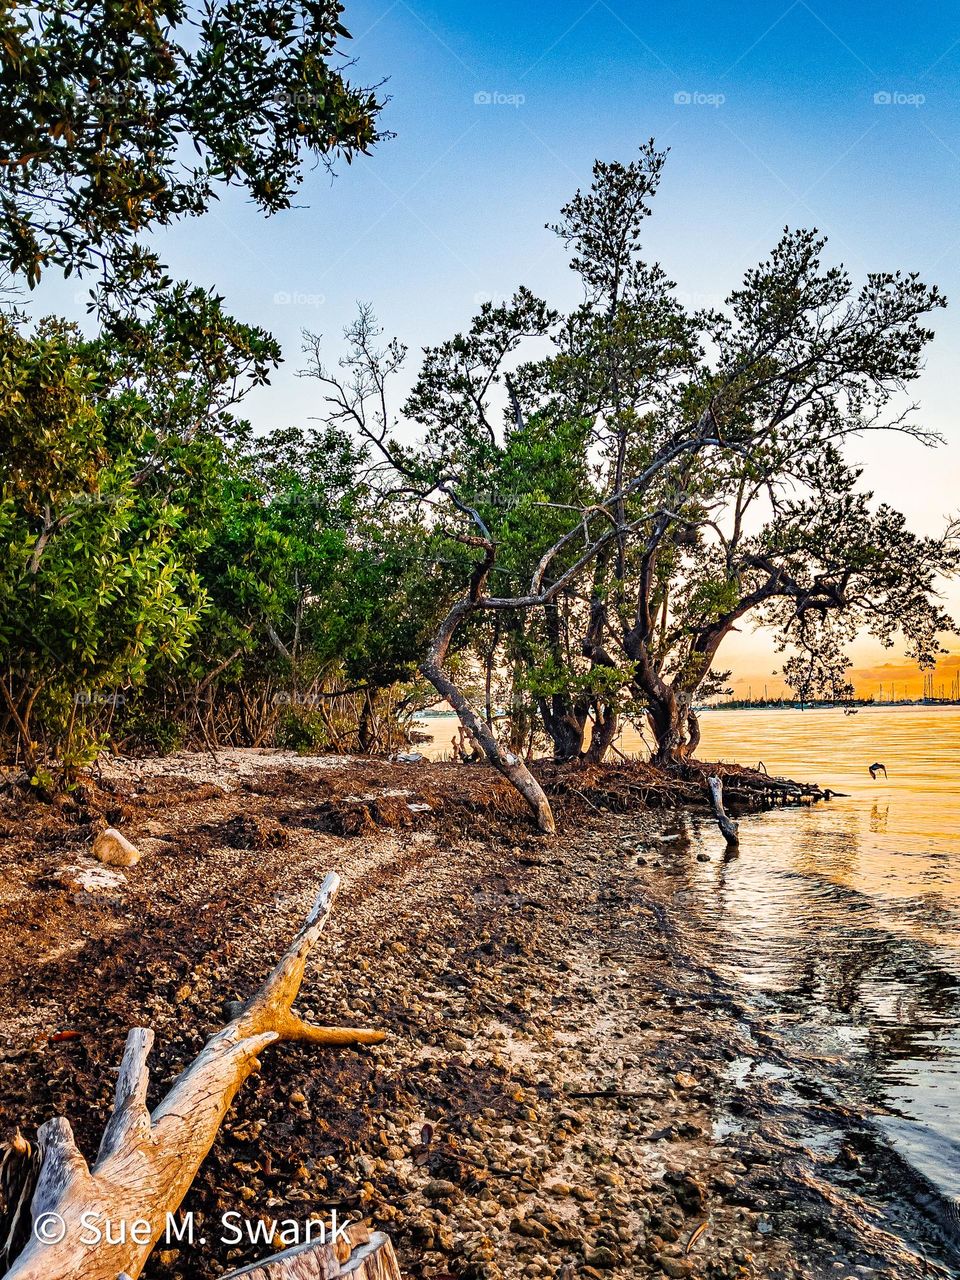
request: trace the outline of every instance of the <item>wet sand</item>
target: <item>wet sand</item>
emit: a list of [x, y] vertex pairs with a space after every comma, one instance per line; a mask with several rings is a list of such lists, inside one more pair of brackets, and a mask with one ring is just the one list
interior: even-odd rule
[[[331, 1207], [389, 1231], [409, 1278], [704, 1276], [950, 1276], [947, 1235], [909, 1194], [885, 1151], [796, 1049], [790, 1053], [711, 962], [676, 891], [700, 859], [722, 860], [724, 842], [714, 830], [675, 840], [676, 816], [641, 810], [612, 814], [588, 794], [552, 842], [533, 836], [518, 815], [459, 793], [463, 770], [331, 760], [325, 766], [257, 753], [176, 780], [176, 762], [120, 767], [105, 779], [124, 830], [144, 851], [142, 863], [92, 891], [77, 880], [91, 832], [68, 817], [5, 799], [0, 950], [0, 1123], [29, 1130], [57, 1111], [71, 1116], [86, 1154], [96, 1149], [127, 1028], [140, 1023], [157, 1029], [152, 1103], [223, 1018], [223, 1004], [252, 990], [302, 919], [325, 871], [337, 869], [346, 883], [300, 999], [301, 1010], [320, 1021], [384, 1026], [391, 1038], [376, 1049], [338, 1053], [285, 1046], [264, 1055], [261, 1073], [246, 1085], [184, 1206], [210, 1226], [208, 1245], [157, 1251], [145, 1276], [211, 1277], [271, 1251], [262, 1244], [218, 1244], [218, 1215], [230, 1210], [257, 1220], [326, 1217]], [[801, 1139], [811, 1109], [836, 1138], [818, 1158]], [[494, 796], [498, 784], [478, 769], [470, 785]], [[791, 1073], [793, 1100], [771, 1086], [785, 1070]]]

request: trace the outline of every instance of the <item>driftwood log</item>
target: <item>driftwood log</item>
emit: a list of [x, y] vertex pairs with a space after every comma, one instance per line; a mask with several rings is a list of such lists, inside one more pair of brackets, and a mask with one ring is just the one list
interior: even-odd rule
[[388, 1237], [383, 1232], [371, 1232], [358, 1223], [348, 1228], [349, 1246], [338, 1249], [331, 1244], [303, 1245], [283, 1251], [225, 1276], [223, 1280], [329, 1280], [341, 1277], [357, 1280], [402, 1280], [396, 1257]]
[[[106, 1127], [92, 1168], [77, 1148], [69, 1121], [60, 1116], [45, 1123], [38, 1131], [39, 1167], [31, 1199], [21, 1194], [21, 1207], [28, 1220], [6, 1224], [7, 1237], [26, 1240], [10, 1265], [6, 1280], [115, 1280], [123, 1274], [135, 1280], [191, 1185], [240, 1086], [259, 1066], [258, 1055], [273, 1042], [289, 1041], [339, 1047], [381, 1042], [385, 1035], [380, 1031], [312, 1026], [290, 1010], [302, 983], [306, 962], [330, 914], [340, 877], [328, 874], [308, 918], [279, 964], [232, 1021], [212, 1037], [151, 1114], [145, 1104], [149, 1077], [147, 1058], [154, 1039], [152, 1030], [136, 1027], [129, 1032], [119, 1073], [113, 1110]], [[129, 1229], [123, 1242], [90, 1244], [86, 1214], [98, 1222], [126, 1223]], [[128, 1225], [140, 1221], [148, 1224], [135, 1241]], [[379, 1275], [376, 1271], [357, 1271], [356, 1277]]]
[[707, 781], [715, 816], [719, 827], [724, 836], [729, 847], [739, 847], [739, 838], [738, 823], [731, 818], [725, 811], [723, 801], [723, 785], [721, 779], [717, 776], [710, 776]]

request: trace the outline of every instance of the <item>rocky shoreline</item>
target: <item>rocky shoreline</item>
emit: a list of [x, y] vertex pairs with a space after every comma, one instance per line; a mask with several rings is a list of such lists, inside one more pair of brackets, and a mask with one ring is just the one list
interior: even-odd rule
[[[934, 1225], [901, 1196], [882, 1150], [873, 1153], [854, 1117], [817, 1079], [815, 1064], [791, 1059], [737, 991], [712, 970], [684, 911], [685, 870], [692, 860], [723, 858], [723, 839], [708, 820], [692, 830], [681, 809], [606, 808], [600, 795], [623, 796], [620, 785], [580, 780], [555, 841], [529, 835], [484, 771], [436, 765], [416, 770], [381, 762], [309, 761], [238, 753], [202, 778], [173, 762], [121, 763], [91, 784], [84, 821], [5, 794], [0, 989], [0, 1125], [28, 1131], [57, 1110], [72, 1117], [85, 1150], [100, 1131], [125, 1030], [136, 1022], [155, 1026], [154, 1092], [182, 1067], [222, 1018], [222, 1006], [254, 985], [297, 924], [324, 871], [338, 869], [346, 885], [299, 1005], [312, 1018], [384, 1026], [391, 1035], [381, 1047], [343, 1053], [288, 1047], [270, 1051], [238, 1099], [184, 1206], [203, 1227], [230, 1211], [264, 1222], [326, 1218], [332, 1209], [388, 1231], [407, 1275], [415, 1280], [610, 1277], [920, 1277], [952, 1274]], [[212, 1231], [209, 1245], [159, 1249], [144, 1274], [157, 1280], [208, 1278], [270, 1252], [263, 1240], [221, 1243]], [[99, 817], [119, 823], [145, 854], [142, 862], [94, 889], [78, 883], [68, 869], [83, 865]], [[802, 1143], [803, 1113], [811, 1108], [838, 1139], [819, 1159]], [[793, 1073], [793, 1104], [771, 1091], [775, 1069]]]

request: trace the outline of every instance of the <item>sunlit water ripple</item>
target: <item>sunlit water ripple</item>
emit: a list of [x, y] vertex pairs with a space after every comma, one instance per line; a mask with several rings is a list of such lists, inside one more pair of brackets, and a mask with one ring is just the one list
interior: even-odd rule
[[[865, 708], [852, 717], [839, 710], [708, 711], [703, 714], [700, 758], [754, 764], [762, 760], [769, 773], [819, 784], [847, 794], [812, 807], [791, 808], [742, 818], [740, 856], [724, 861], [722, 838], [712, 822], [679, 818], [682, 830], [692, 836], [681, 889], [685, 913], [721, 975], [735, 983], [796, 1050], [840, 1059], [856, 1077], [858, 1097], [846, 1100], [872, 1114], [901, 1155], [954, 1206], [960, 1190], [960, 707]], [[450, 721], [435, 722], [435, 755], [450, 741]], [[640, 738], [625, 734], [618, 744], [627, 753], [645, 754]], [[872, 780], [866, 767], [875, 760], [885, 763], [889, 776]], [[714, 857], [699, 863], [693, 855], [706, 846]]]
[[[711, 939], [717, 967], [769, 1007], [791, 1036], [860, 1067], [863, 1103], [878, 1109], [878, 1122], [899, 1152], [952, 1202], [960, 1191], [960, 709], [928, 707], [863, 709], [855, 718], [834, 710], [705, 712], [701, 758], [763, 762], [770, 773], [815, 782], [849, 794], [820, 805], [743, 818], [739, 858], [696, 865], [693, 900]], [[875, 760], [885, 763], [889, 777], [871, 780], [866, 766]]]

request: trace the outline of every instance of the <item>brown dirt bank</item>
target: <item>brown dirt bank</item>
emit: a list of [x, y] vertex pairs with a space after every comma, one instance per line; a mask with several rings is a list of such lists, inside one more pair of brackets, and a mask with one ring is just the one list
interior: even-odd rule
[[[202, 1215], [209, 1243], [155, 1253], [147, 1277], [210, 1277], [270, 1251], [261, 1243], [236, 1248], [220, 1242], [219, 1214], [234, 1209], [251, 1220], [326, 1216], [331, 1206], [383, 1226], [396, 1241], [406, 1275], [425, 1280], [531, 1277], [947, 1275], [910, 1257], [843, 1189], [765, 1132], [747, 1143], [722, 1137], [713, 1123], [731, 1100], [730, 1064], [741, 1048], [744, 1010], [687, 945], [670, 901], [670, 885], [692, 856], [722, 857], [723, 840], [708, 826], [700, 844], [661, 838], [699, 785], [656, 777], [647, 765], [543, 772], [559, 810], [561, 835], [548, 841], [530, 834], [522, 802], [485, 767], [304, 759], [274, 753], [232, 753], [110, 765], [80, 795], [80, 807], [31, 805], [10, 788], [0, 799], [0, 1133], [31, 1129], [55, 1112], [73, 1119], [82, 1150], [92, 1156], [110, 1103], [126, 1030], [135, 1023], [155, 1027], [153, 1102], [223, 1019], [223, 1003], [251, 992], [301, 921], [326, 870], [339, 870], [346, 883], [299, 1004], [316, 1021], [382, 1025], [392, 1034], [382, 1048], [339, 1054], [289, 1046], [265, 1053], [262, 1072], [245, 1086], [184, 1207]], [[143, 862], [91, 891], [83, 886], [93, 828], [116, 824], [143, 849]], [[731, 809], [753, 802], [729, 770]]]

